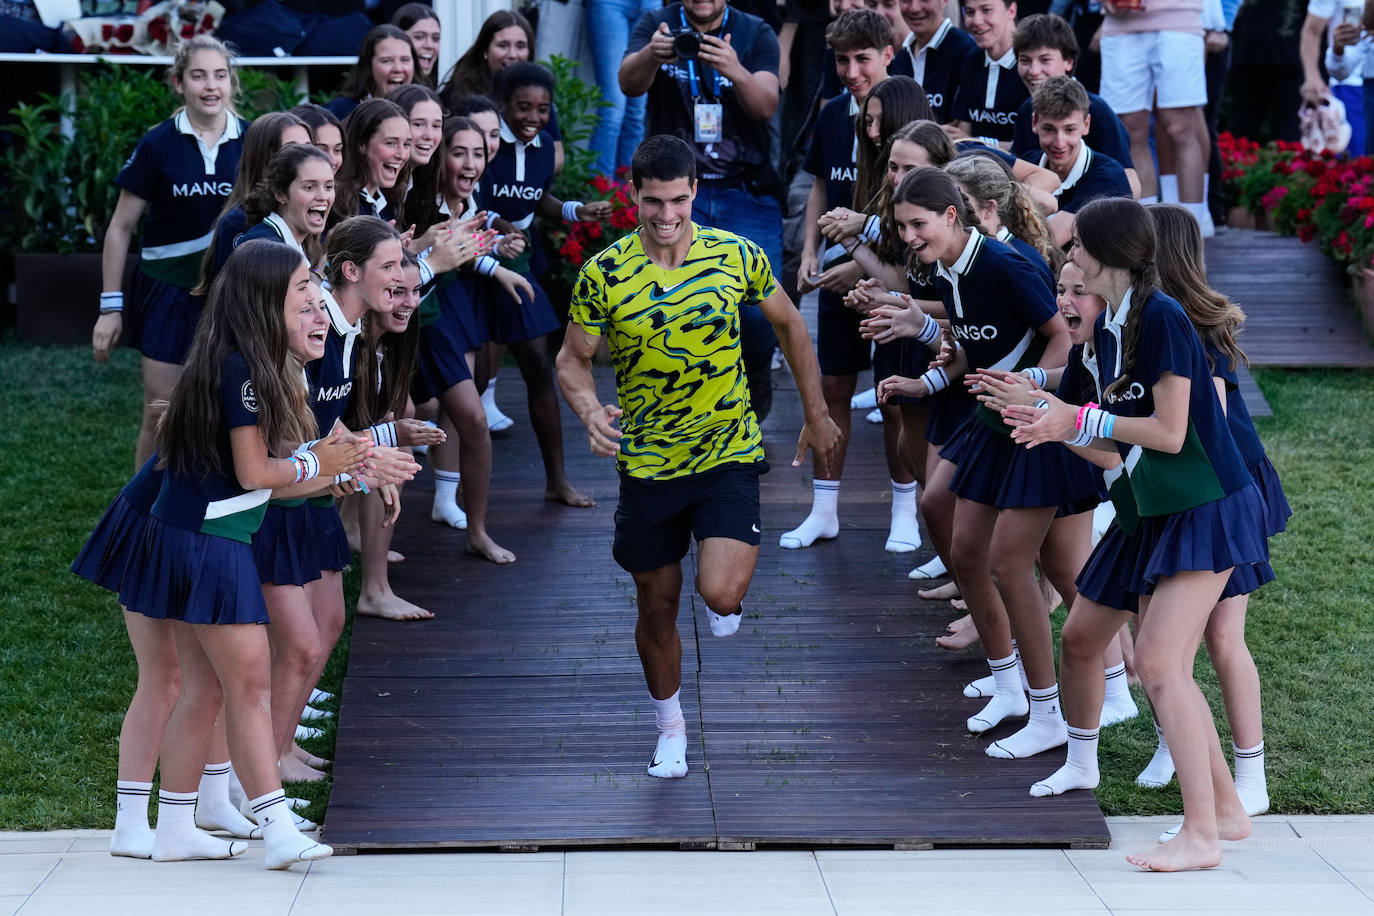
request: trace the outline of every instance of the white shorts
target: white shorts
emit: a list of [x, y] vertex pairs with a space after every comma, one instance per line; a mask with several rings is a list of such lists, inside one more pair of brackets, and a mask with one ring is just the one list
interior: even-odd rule
[[1204, 36], [1174, 31], [1156, 31], [1103, 36], [1101, 43], [1101, 96], [1118, 115], [1148, 110], [1156, 106], [1162, 109], [1182, 108], [1207, 105]]

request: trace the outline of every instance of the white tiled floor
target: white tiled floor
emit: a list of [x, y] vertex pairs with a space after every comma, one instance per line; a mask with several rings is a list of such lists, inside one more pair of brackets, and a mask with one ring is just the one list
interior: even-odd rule
[[[775, 912], [791, 916], [913, 913], [976, 914], [991, 912], [1078, 914], [1170, 914], [1278, 913], [1374, 914], [1374, 817], [1268, 817], [1256, 819], [1253, 840], [1227, 845], [1220, 869], [1179, 875], [1144, 875], [1124, 861], [1126, 850], [1147, 846], [1172, 818], [1113, 818], [1113, 849], [1096, 851], [1010, 850], [868, 851], [828, 849], [740, 853], [655, 851], [578, 851], [525, 854], [452, 853], [343, 856], [283, 873], [264, 870], [258, 845], [241, 861], [160, 864], [108, 857], [107, 832], [87, 831], [0, 835], [0, 915], [99, 913], [138, 916], [191, 912], [201, 916], [244, 912], [245, 899], [264, 916], [348, 916], [352, 914], [543, 914], [760, 916]], [[988, 892], [1000, 895], [996, 910], [989, 906]]]

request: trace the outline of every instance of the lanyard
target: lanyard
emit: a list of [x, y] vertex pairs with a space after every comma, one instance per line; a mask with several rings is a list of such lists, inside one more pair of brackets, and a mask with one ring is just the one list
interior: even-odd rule
[[[687, 65], [690, 91], [694, 100], [702, 98], [695, 65], [695, 60], [689, 58]], [[721, 95], [721, 78], [718, 72], [713, 71], [713, 97], [718, 102]], [[730, 9], [727, 4], [721, 26], [717, 31], [717, 35], [723, 34], [725, 27], [728, 23]], [[684, 12], [680, 7], [679, 12], [683, 29], [689, 28]]]

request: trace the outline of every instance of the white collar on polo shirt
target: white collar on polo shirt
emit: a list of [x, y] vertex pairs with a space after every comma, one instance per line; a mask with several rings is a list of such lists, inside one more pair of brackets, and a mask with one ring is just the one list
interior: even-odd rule
[[278, 212], [272, 212], [263, 221], [271, 226], [281, 237], [283, 242], [299, 251], [304, 255], [303, 247], [295, 238], [284, 218]]
[[380, 188], [374, 193], [369, 191], [365, 188], [360, 189], [361, 198], [366, 201], [374, 209], [374, 215], [380, 215], [388, 204], [387, 200], [384, 194]]
[[984, 55], [985, 66], [988, 70], [985, 98], [985, 107], [990, 108], [995, 105], [999, 78], [1002, 70], [1009, 70], [1014, 68], [1016, 64], [1016, 56], [1014, 50], [1010, 49], [997, 60], [992, 59], [985, 50]]
[[[1090, 166], [1092, 158], [1092, 152], [1086, 141], [1080, 141], [1079, 152], [1068, 175], [1054, 192], [1054, 196], [1058, 197], [1065, 191], [1073, 188], [1082, 177]], [[1039, 165], [1048, 168], [1048, 158], [1046, 154], [1042, 153]]]
[[927, 52], [932, 49], [938, 49], [948, 34], [954, 27], [953, 22], [947, 17], [937, 29], [929, 42], [925, 45], [917, 48], [915, 43], [916, 39], [914, 32], [909, 32], [903, 42], [903, 49], [912, 57], [914, 77], [918, 82], [924, 82]]
[[1132, 297], [1133, 289], [1128, 287], [1121, 304], [1114, 309], [1108, 304], [1108, 319], [1105, 325], [1106, 330], [1116, 338], [1115, 371], [1113, 377], [1120, 377], [1122, 370], [1122, 338], [1124, 327], [1132, 305]]
[[181, 109], [174, 118], [174, 126], [179, 133], [193, 137], [198, 144], [207, 174], [214, 174], [219, 147], [242, 136], [242, 126], [238, 118], [230, 111], [225, 112], [226, 122], [225, 127], [215, 144], [211, 146], [206, 145], [194, 128], [185, 109]]

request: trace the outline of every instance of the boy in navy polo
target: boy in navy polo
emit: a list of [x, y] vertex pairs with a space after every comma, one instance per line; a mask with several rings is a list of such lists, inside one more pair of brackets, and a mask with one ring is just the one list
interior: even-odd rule
[[[1079, 45], [1072, 28], [1066, 20], [1054, 14], [1035, 14], [1021, 20], [1013, 36], [1013, 51], [1016, 56], [1018, 73], [1032, 96], [1047, 79], [1072, 75], [1079, 53]], [[1125, 170], [1134, 195], [1139, 194], [1139, 183], [1131, 158], [1129, 134], [1115, 113], [1099, 95], [1089, 92], [1090, 125], [1086, 140], [1093, 150], [1117, 161]], [[1029, 97], [1019, 108], [1011, 151], [1018, 156], [1040, 152], [1040, 143], [1033, 126], [1033, 105]]]
[[901, 64], [910, 65], [909, 73], [925, 90], [936, 121], [941, 124], [949, 123], [959, 73], [966, 57], [979, 54], [974, 40], [945, 15], [945, 3], [941, 0], [901, 0], [900, 7], [903, 18], [910, 30], [890, 69], [894, 75], [902, 72]]
[[[891, 23], [875, 10], [844, 11], [826, 30], [826, 40], [834, 54], [837, 76], [847, 90], [823, 105], [803, 168], [814, 177], [804, 217], [805, 238], [799, 270], [798, 289], [803, 293], [819, 287], [817, 342], [823, 394], [830, 414], [844, 435], [826, 465], [817, 457], [813, 477], [813, 509], [799, 527], [780, 536], [780, 547], [798, 549], [838, 535], [837, 497], [850, 426], [851, 405], [859, 372], [871, 367], [871, 345], [859, 332], [860, 313], [845, 306], [842, 297], [864, 274], [839, 245], [823, 247], [818, 221], [826, 211], [838, 207], [864, 209], [870, 202], [852, 200], [859, 158], [855, 124], [861, 102], [875, 85], [888, 77], [888, 66], [894, 55]], [[894, 495], [893, 522], [887, 548], [898, 553], [919, 548], [920, 538], [916, 523], [914, 479], [894, 454], [889, 461]]]
[[[1044, 81], [1033, 96], [1033, 125], [1040, 142], [1038, 164], [1055, 172], [1060, 177], [1060, 187], [1054, 192], [1060, 209], [1047, 219], [1056, 244], [1066, 245], [1072, 237], [1075, 213], [1091, 200], [1102, 197], [1133, 197], [1131, 186], [1120, 163], [1091, 148], [1085, 139], [1091, 128], [1090, 103], [1086, 89], [1071, 77], [1061, 76]], [[1035, 153], [1023, 157], [1037, 162]]]
[[1012, 46], [1017, 8], [1014, 0], [967, 0], [964, 6], [965, 26], [980, 51], [965, 58], [961, 67], [951, 114], [956, 135], [988, 139], [1008, 148], [1014, 135], [1018, 110], [1029, 94], [1016, 71], [1016, 59]]

